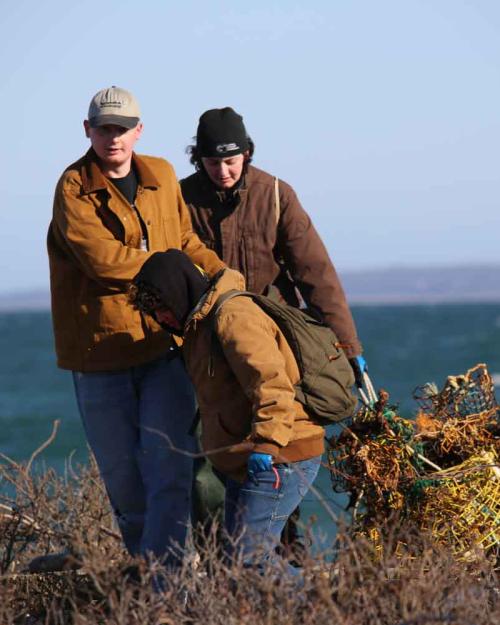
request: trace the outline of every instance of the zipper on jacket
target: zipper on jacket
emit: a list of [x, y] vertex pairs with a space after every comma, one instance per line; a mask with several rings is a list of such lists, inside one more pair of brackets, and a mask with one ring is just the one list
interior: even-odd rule
[[148, 251], [149, 249], [148, 235], [146, 226], [139, 212], [135, 203], [129, 205], [135, 212], [138, 219], [141, 231], [141, 238], [140, 249], [143, 251]]

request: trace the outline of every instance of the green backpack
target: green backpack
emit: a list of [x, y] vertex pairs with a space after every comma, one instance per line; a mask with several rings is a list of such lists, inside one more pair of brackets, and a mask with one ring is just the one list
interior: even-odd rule
[[300, 381], [295, 385], [296, 399], [301, 403], [312, 420], [325, 426], [353, 416], [357, 400], [353, 392], [354, 374], [334, 332], [327, 326], [311, 317], [303, 311], [288, 305], [279, 303], [265, 296], [243, 291], [230, 290], [218, 298], [210, 314], [212, 327], [212, 336], [216, 338], [215, 329], [215, 320], [224, 303], [230, 299], [239, 296], [250, 297], [278, 326], [284, 335], [296, 359], [301, 377]]

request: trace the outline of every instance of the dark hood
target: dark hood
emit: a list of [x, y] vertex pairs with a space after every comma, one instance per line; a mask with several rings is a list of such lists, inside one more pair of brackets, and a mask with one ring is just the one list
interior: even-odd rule
[[151, 288], [160, 298], [163, 304], [172, 312], [179, 323], [183, 326], [189, 314], [193, 310], [209, 287], [209, 280], [193, 263], [185, 253], [175, 249], [171, 249], [164, 252], [158, 252], [154, 254], [146, 261], [132, 282], [139, 288]]

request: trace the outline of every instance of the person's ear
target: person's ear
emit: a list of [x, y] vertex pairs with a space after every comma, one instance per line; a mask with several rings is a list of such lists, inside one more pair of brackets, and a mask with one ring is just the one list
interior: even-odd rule
[[139, 122], [135, 128], [135, 136], [136, 140], [138, 140], [142, 134], [143, 128], [143, 123], [141, 122]]
[[88, 120], [84, 120], [83, 124], [84, 126], [86, 138], [90, 138], [90, 136], [89, 132], [90, 126]]

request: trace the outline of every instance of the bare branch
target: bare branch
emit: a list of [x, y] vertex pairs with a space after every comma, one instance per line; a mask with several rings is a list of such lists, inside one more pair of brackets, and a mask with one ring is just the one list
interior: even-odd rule
[[26, 466], [25, 471], [28, 474], [30, 471], [33, 462], [39, 454], [49, 446], [54, 440], [57, 434], [58, 429], [60, 424], [60, 420], [55, 420], [53, 423], [53, 429], [51, 434], [48, 439], [33, 452]]

